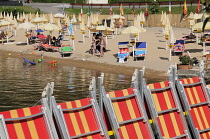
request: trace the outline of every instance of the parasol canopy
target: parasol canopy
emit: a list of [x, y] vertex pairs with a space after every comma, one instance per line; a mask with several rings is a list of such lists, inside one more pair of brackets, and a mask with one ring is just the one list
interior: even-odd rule
[[106, 27], [104, 26], [98, 26], [97, 25], [96, 30], [100, 31], [101, 30], [106, 30]]
[[4, 20], [0, 22], [0, 26], [7, 26], [11, 24], [9, 21], [6, 21]]
[[64, 14], [58, 13], [53, 16], [56, 18], [64, 18], [66, 16], [62, 15]]
[[20, 24], [17, 26], [17, 29], [36, 29], [36, 25], [33, 24], [29, 22], [25, 22]]
[[48, 23], [46, 24], [40, 25], [39, 28], [45, 30], [51, 31], [56, 30], [60, 30], [60, 29], [56, 24]]
[[[204, 22], [198, 22], [200, 23], [196, 23], [192, 28], [192, 30], [202, 31], [203, 23]], [[205, 30], [206, 30], [210, 29], [210, 22], [207, 22], [206, 27], [205, 25]]]
[[125, 17], [121, 15], [114, 15], [112, 16], [111, 16], [107, 19], [125, 19]]
[[129, 26], [131, 27], [128, 27], [122, 31], [122, 34], [130, 34], [141, 33], [142, 31], [138, 28], [134, 26]]

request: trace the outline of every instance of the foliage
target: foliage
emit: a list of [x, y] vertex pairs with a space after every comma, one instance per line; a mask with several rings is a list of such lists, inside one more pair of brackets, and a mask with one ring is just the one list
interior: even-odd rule
[[192, 63], [194, 61], [187, 55], [183, 55], [179, 57], [179, 59], [182, 65], [188, 65]]
[[159, 12], [159, 8], [160, 8], [157, 2], [152, 2], [149, 6], [149, 12], [150, 10], [152, 14], [155, 14]]

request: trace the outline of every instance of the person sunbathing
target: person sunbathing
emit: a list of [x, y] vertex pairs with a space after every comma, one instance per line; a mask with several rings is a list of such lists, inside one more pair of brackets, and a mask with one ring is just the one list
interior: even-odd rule
[[197, 37], [192, 33], [190, 33], [190, 35], [182, 37], [182, 39], [195, 39]]
[[210, 36], [208, 36], [205, 40], [205, 42], [209, 42], [210, 40]]

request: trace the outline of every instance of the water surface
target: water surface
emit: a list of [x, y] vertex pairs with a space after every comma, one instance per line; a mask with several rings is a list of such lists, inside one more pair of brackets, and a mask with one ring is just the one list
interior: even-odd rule
[[[90, 82], [92, 77], [96, 77], [96, 79], [100, 76], [101, 72], [96, 70], [89, 70], [81, 68], [72, 67], [59, 65], [59, 62], [55, 67], [46, 62], [44, 62], [35, 66], [23, 66], [23, 60], [18, 58], [13, 58], [5, 56], [0, 56], [0, 63], [1, 61], [0, 68], [0, 111], [4, 111], [14, 109], [28, 107], [35, 105], [40, 100], [42, 92], [47, 83], [51, 82], [55, 82], [54, 93], [57, 102], [62, 102], [79, 99], [83, 98], [88, 97], [88, 90]], [[112, 91], [124, 89], [130, 87], [131, 81], [131, 77], [120, 74], [115, 74], [105, 73], [104, 82], [105, 87], [106, 91]]]

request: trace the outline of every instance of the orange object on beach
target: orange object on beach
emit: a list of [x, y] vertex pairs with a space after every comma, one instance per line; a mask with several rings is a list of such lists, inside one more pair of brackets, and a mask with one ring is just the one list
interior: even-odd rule
[[51, 64], [56, 64], [57, 62], [55, 59], [54, 61], [50, 61]]
[[35, 54], [35, 52], [30, 53], [33, 54]]

